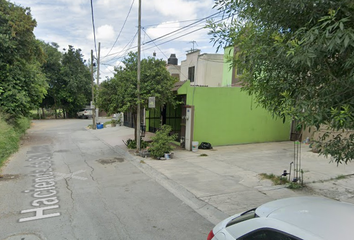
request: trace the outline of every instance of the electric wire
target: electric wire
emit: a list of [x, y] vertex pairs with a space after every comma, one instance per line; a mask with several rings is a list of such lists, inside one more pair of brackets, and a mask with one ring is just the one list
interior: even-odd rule
[[[169, 42], [182, 37], [200, 30], [204, 29], [204, 27], [197, 29], [193, 31], [191, 31], [181, 36], [173, 38], [173, 39], [163, 42], [157, 45], [161, 45]], [[218, 12], [218, 13], [213, 14], [203, 18], [204, 19], [200, 19], [193, 24], [195, 24], [201, 21], [201, 20], [205, 20], [214, 16], [221, 13], [222, 12]], [[177, 31], [184, 30], [188, 27], [186, 26], [183, 27], [174, 31], [168, 34], [170, 35]], [[146, 45], [151, 43], [155, 41], [157, 41], [157, 39], [151, 39], [152, 41], [147, 42], [142, 44], [142, 45]], [[117, 52], [109, 54], [104, 57], [106, 57], [118, 54], [120, 54], [122, 51], [118, 52]], [[222, 19], [215, 22], [216, 23], [217, 23], [226, 19], [231, 18], [229, 17], [225, 18], [222, 18]], [[132, 49], [138, 47], [136, 46], [134, 47], [130, 48]], [[191, 28], [191, 24], [189, 24], [189, 28]], [[164, 36], [160, 36], [159, 39], [163, 37]], [[165, 35], [167, 35], [166, 33]]]
[[[202, 28], [199, 28], [184, 34], [171, 39], [170, 40], [166, 40], [166, 41], [155, 45], [155, 46], [159, 46], [180, 38], [193, 33], [199, 31], [203, 29], [205, 29], [205, 27], [200, 27]], [[225, 20], [230, 18], [234, 16], [232, 15], [230, 16], [229, 16], [225, 18], [221, 19], [217, 21], [214, 22], [217, 23], [218, 23]], [[151, 47], [144, 50], [147, 50], [153, 48], [154, 46]]]
[[112, 54], [106, 55], [109, 56], [117, 55], [121, 54], [120, 56], [114, 57], [113, 57], [105, 62], [105, 63], [110, 62], [112, 62], [114, 60], [124, 58], [122, 57], [126, 56], [127, 52], [132, 49], [136, 48], [138, 46], [131, 47], [138, 33], [138, 31], [136, 31], [135, 35], [133, 37], [125, 46], [120, 52], [117, 52]]
[[94, 13], [93, 4], [93, 0], [89, 1], [91, 2], [91, 12], [92, 20], [93, 32], [94, 40], [94, 44], [96, 56], [97, 59], [97, 44], [96, 37], [95, 24]]
[[199, 20], [194, 22], [194, 23], [189, 24], [183, 27], [169, 33], [165, 34], [161, 36], [151, 40], [143, 44], [143, 45], [148, 44], [155, 41], [168, 36], [180, 31], [181, 31], [186, 28], [188, 28], [196, 24], [205, 20], [221, 13], [221, 11], [218, 12], [203, 18]]
[[117, 42], [124, 28], [128, 18], [130, 15], [132, 8], [134, 4], [135, 0], [132, 0], [132, 2], [129, 10], [124, 22], [120, 31], [114, 43], [109, 51], [106, 55], [105, 57], [109, 55], [109, 53], [110, 53]]
[[[157, 49], [164, 55], [167, 60], [168, 58], [168, 56], [154, 43], [155, 44]], [[171, 65], [173, 66], [178, 70], [179, 70], [180, 74], [182, 74], [187, 80], [188, 77], [180, 71], [180, 69], [178, 69], [175, 65]], [[143, 30], [148, 38], [152, 39], [146, 32], [144, 29]], [[144, 50], [145, 52], [145, 49]]]
[[[178, 21], [169, 21], [171, 22], [166, 22], [157, 24], [153, 24], [145, 25], [145, 27], [148, 27], [159, 26], [160, 29], [161, 25], [165, 25], [174, 24]], [[192, 19], [190, 20], [183, 20], [177, 22], [179, 23], [197, 21], [201, 19]]]

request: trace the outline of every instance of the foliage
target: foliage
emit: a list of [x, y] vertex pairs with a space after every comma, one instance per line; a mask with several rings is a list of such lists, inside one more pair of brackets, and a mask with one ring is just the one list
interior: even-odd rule
[[44, 74], [42, 72], [40, 67], [43, 62], [43, 54], [39, 43], [35, 38], [33, 31], [36, 26], [36, 21], [33, 19], [29, 8], [25, 8], [16, 5], [5, 0], [0, 0], [0, 91], [0, 110], [8, 115], [7, 121], [12, 121], [18, 117], [23, 116], [28, 116], [31, 109], [39, 105], [46, 93], [47, 85]]
[[9, 156], [17, 151], [19, 147], [19, 144], [20, 138], [30, 126], [30, 120], [27, 118], [22, 117], [16, 120], [16, 121], [13, 126], [9, 124], [5, 121], [5, 117], [4, 114], [0, 113], [0, 167], [2, 164]]
[[25, 134], [26, 130], [30, 128], [30, 124], [31, 122], [29, 118], [23, 117], [21, 117], [17, 119], [15, 124], [14, 125], [15, 131], [20, 135], [21, 135]]
[[[227, 23], [208, 22], [213, 43], [220, 47], [233, 46], [237, 49], [237, 54], [232, 60], [232, 64], [243, 70], [243, 89], [254, 96], [259, 104], [277, 116], [297, 120], [301, 129], [310, 126], [319, 127], [326, 124], [329, 128], [328, 132], [345, 129], [354, 129], [354, 2], [349, 0], [323, 1], [315, 0], [292, 1], [248, 0], [243, 1], [223, 0], [215, 0], [216, 8], [223, 10], [231, 16], [237, 15], [237, 19], [233, 18]], [[339, 134], [336, 139], [331, 141], [326, 137], [319, 142], [321, 154], [332, 156], [337, 163], [350, 161], [354, 156], [354, 148], [352, 139]]]
[[288, 179], [285, 177], [279, 176], [275, 176], [277, 175], [271, 174], [261, 173], [260, 176], [263, 179], [267, 179], [272, 181], [274, 185], [283, 185], [289, 183]]
[[[125, 65], [116, 68], [114, 77], [106, 81], [101, 83], [98, 103], [100, 108], [111, 114], [118, 112], [133, 112], [135, 122], [136, 120], [137, 106], [138, 102], [137, 87], [137, 54], [130, 52], [126, 58], [121, 62]], [[163, 105], [167, 103], [177, 104], [174, 98], [174, 94], [171, 90], [176, 80], [172, 77], [166, 69], [166, 65], [165, 61], [153, 58], [149, 58], [141, 60], [140, 100], [141, 108], [148, 107], [148, 98], [154, 96], [156, 99], [157, 104]], [[137, 136], [137, 129], [135, 129], [135, 140]], [[140, 124], [133, 124], [136, 126]]]
[[[135, 140], [129, 139], [127, 141], [127, 148], [130, 149], [135, 149], [137, 148], [137, 144]], [[149, 146], [149, 142], [145, 141], [141, 139], [140, 142], [141, 148], [144, 149], [148, 147]]]
[[301, 183], [295, 182], [291, 182], [288, 184], [288, 188], [294, 190], [298, 190], [304, 188], [304, 185]]
[[76, 49], [72, 46], [69, 45], [69, 47], [63, 55], [62, 62], [61, 72], [62, 82], [60, 91], [58, 92], [61, 106], [71, 117], [75, 116], [76, 111], [89, 103], [92, 96], [91, 78], [90, 69], [86, 66], [81, 53], [81, 49]]
[[60, 94], [65, 83], [63, 81], [61, 74], [61, 67], [62, 53], [58, 51], [59, 45], [56, 43], [50, 43], [40, 42], [45, 56], [45, 62], [41, 65], [43, 73], [46, 75], [46, 80], [49, 86], [47, 93], [40, 106], [43, 108], [52, 108], [57, 109], [61, 107], [61, 101]]
[[15, 131], [13, 127], [6, 123], [5, 119], [0, 118], [0, 166], [2, 165], [3, 161], [7, 159], [10, 155], [18, 150], [19, 137], [16, 131]]
[[174, 149], [170, 142], [174, 141], [177, 137], [177, 134], [171, 135], [170, 134], [170, 133], [172, 129], [169, 125], [163, 125], [160, 130], [157, 131], [155, 135], [151, 138], [153, 141], [150, 145], [149, 151], [151, 155], [152, 156], [156, 158], [163, 157], [164, 153], [168, 153], [172, 151]]

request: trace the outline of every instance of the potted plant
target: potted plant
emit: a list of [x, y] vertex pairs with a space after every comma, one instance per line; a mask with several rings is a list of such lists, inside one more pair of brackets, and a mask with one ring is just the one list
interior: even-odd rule
[[163, 125], [160, 130], [157, 131], [154, 137], [151, 138], [153, 142], [150, 145], [149, 151], [151, 156], [155, 157], [156, 159], [160, 159], [160, 158], [165, 156], [165, 153], [170, 154], [174, 147], [170, 144], [173, 141], [177, 138], [177, 134], [170, 135], [171, 130], [172, 128], [168, 125]]
[[117, 120], [112, 119], [111, 122], [111, 127], [116, 127], [116, 126], [118, 122]]

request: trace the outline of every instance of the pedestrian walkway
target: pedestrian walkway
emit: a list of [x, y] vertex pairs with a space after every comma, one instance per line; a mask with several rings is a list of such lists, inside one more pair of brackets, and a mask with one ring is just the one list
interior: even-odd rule
[[[195, 152], [183, 150], [175, 150], [173, 159], [165, 160], [155, 160], [151, 158], [144, 158], [130, 154], [130, 158], [136, 165], [150, 174], [172, 191], [177, 196], [190, 200], [189, 204], [207, 217], [211, 221], [215, 223], [224, 217], [248, 209], [255, 207], [272, 200], [288, 197], [308, 195], [320, 195], [339, 200], [354, 203], [354, 163], [337, 165], [329, 159], [312, 152], [308, 144], [301, 144], [301, 148], [294, 147], [294, 142], [276, 142], [214, 147], [210, 150], [199, 150]], [[294, 164], [299, 164], [303, 170], [303, 180], [306, 187], [298, 190], [291, 190], [285, 185], [275, 185], [269, 180], [261, 178], [259, 174], [264, 173], [280, 176], [284, 170], [290, 171], [290, 167], [294, 168]], [[134, 129], [121, 126], [99, 130], [89, 130], [96, 136], [119, 151], [127, 150], [123, 142], [134, 136]], [[299, 157], [299, 162], [294, 154], [294, 148]], [[150, 138], [152, 134], [148, 134], [145, 140]]]

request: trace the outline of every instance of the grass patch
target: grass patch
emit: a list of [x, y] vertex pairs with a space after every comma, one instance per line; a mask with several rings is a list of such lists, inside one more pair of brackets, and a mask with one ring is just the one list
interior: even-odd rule
[[283, 185], [289, 183], [288, 179], [285, 177], [277, 176], [273, 174], [270, 174], [262, 173], [260, 174], [259, 174], [262, 179], [267, 179], [272, 181], [274, 185]]
[[30, 126], [30, 120], [26, 118], [23, 117], [18, 119], [12, 124], [11, 125], [6, 122], [0, 115], [0, 168], [3, 164], [5, 160], [6, 161], [11, 154], [15, 153], [18, 149], [21, 136], [23, 135]]
[[104, 127], [105, 129], [107, 125], [111, 125], [112, 121], [108, 121], [103, 123]]
[[267, 179], [272, 181], [274, 185], [287, 185], [287, 188], [294, 190], [302, 189], [305, 187], [303, 183], [299, 182], [290, 182], [287, 177], [277, 176], [273, 174], [270, 174], [262, 173], [258, 175], [263, 179]]
[[202, 153], [204, 154], [200, 154], [201, 157], [204, 157], [209, 155]]
[[348, 177], [344, 175], [338, 175], [335, 179], [338, 180], [345, 179]]
[[303, 184], [296, 182], [290, 182], [288, 186], [289, 189], [296, 190], [301, 189], [305, 186]]

